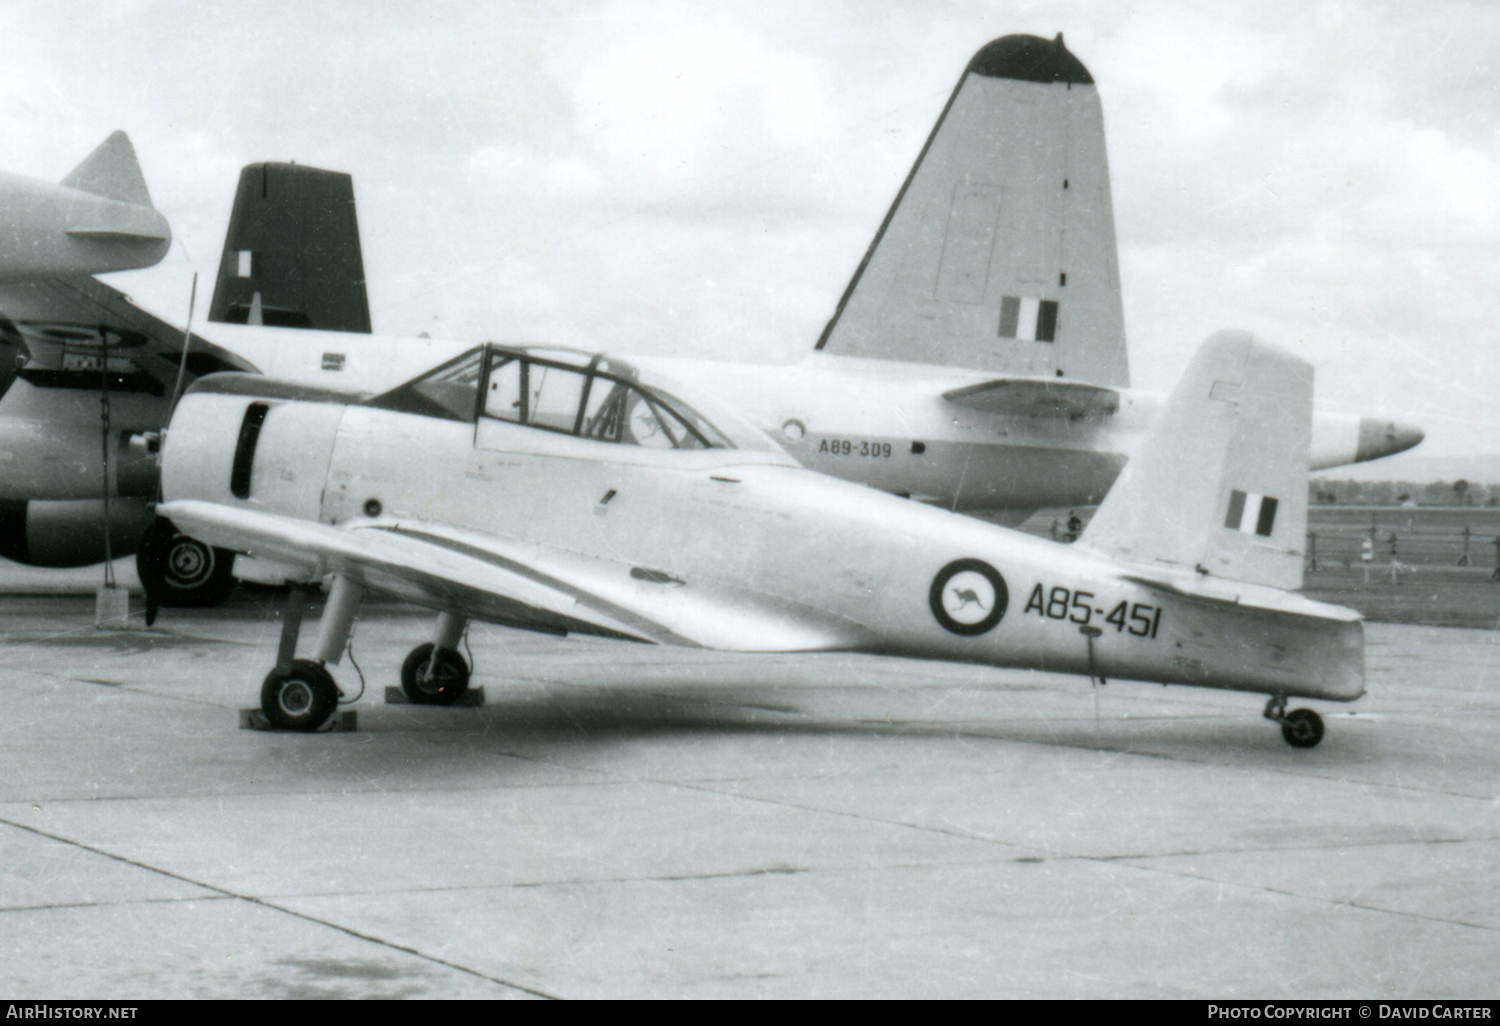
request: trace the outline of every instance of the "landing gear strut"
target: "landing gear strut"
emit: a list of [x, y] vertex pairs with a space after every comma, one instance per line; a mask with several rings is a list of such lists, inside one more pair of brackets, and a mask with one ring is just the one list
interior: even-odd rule
[[465, 660], [456, 649], [462, 638], [467, 619], [444, 612], [439, 617], [432, 641], [415, 647], [406, 658], [401, 671], [401, 686], [408, 700], [414, 704], [450, 705], [467, 691], [471, 671]]
[[312, 659], [294, 658], [308, 591], [312, 585], [293, 585], [288, 597], [276, 665], [266, 677], [261, 692], [262, 711], [272, 724], [283, 729], [308, 732], [320, 729], [336, 711], [342, 692], [326, 668], [326, 664], [338, 665], [365, 589], [340, 575], [335, 580], [323, 612], [316, 651]]
[[1275, 695], [1269, 700], [1264, 712], [1264, 717], [1280, 724], [1285, 741], [1293, 747], [1310, 748], [1318, 745], [1324, 734], [1323, 720], [1314, 710], [1303, 708], [1287, 713], [1285, 709], [1287, 700], [1285, 695]]

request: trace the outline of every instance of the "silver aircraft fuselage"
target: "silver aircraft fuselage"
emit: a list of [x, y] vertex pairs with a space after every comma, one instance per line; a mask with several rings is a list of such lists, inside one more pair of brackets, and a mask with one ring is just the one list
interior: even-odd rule
[[[470, 557], [578, 589], [579, 600], [609, 611], [607, 634], [744, 651], [845, 650], [1349, 701], [1363, 694], [1362, 626], [1353, 615], [1273, 589], [1224, 583], [1198, 597], [1138, 579], [1124, 564], [803, 469], [772, 446], [665, 451], [610, 443], [480, 416], [469, 424], [285, 389], [258, 392], [256, 379], [200, 381], [180, 403], [163, 448], [164, 513], [188, 515], [195, 502], [348, 529], [415, 535]], [[356, 562], [328, 568], [368, 586], [462, 616], [546, 629], [592, 629], [521, 612], [511, 599], [457, 587], [437, 595], [377, 566]], [[246, 458], [243, 425], [252, 402], [267, 405], [251, 457]], [[236, 538], [208, 531], [203, 541], [233, 547]]]

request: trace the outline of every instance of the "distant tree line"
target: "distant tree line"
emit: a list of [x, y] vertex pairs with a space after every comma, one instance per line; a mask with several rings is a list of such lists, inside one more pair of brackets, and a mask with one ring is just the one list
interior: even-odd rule
[[1309, 502], [1316, 505], [1362, 505], [1385, 506], [1403, 505], [1461, 507], [1500, 507], [1500, 485], [1488, 485], [1473, 483], [1463, 479], [1422, 484], [1409, 482], [1370, 482], [1366, 481], [1314, 479], [1309, 482]]

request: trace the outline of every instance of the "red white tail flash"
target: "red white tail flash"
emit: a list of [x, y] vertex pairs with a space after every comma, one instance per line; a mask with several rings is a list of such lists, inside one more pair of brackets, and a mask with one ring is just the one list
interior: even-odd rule
[[1269, 537], [1272, 533], [1278, 502], [1275, 498], [1233, 489], [1224, 526], [1245, 533]]

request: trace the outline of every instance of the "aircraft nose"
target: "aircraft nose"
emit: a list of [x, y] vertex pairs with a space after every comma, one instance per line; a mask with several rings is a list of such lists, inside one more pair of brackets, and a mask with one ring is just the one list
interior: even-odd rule
[[1422, 428], [1398, 422], [1368, 418], [1361, 418], [1360, 422], [1356, 461], [1361, 462], [1399, 453], [1408, 450], [1424, 440], [1425, 432]]

